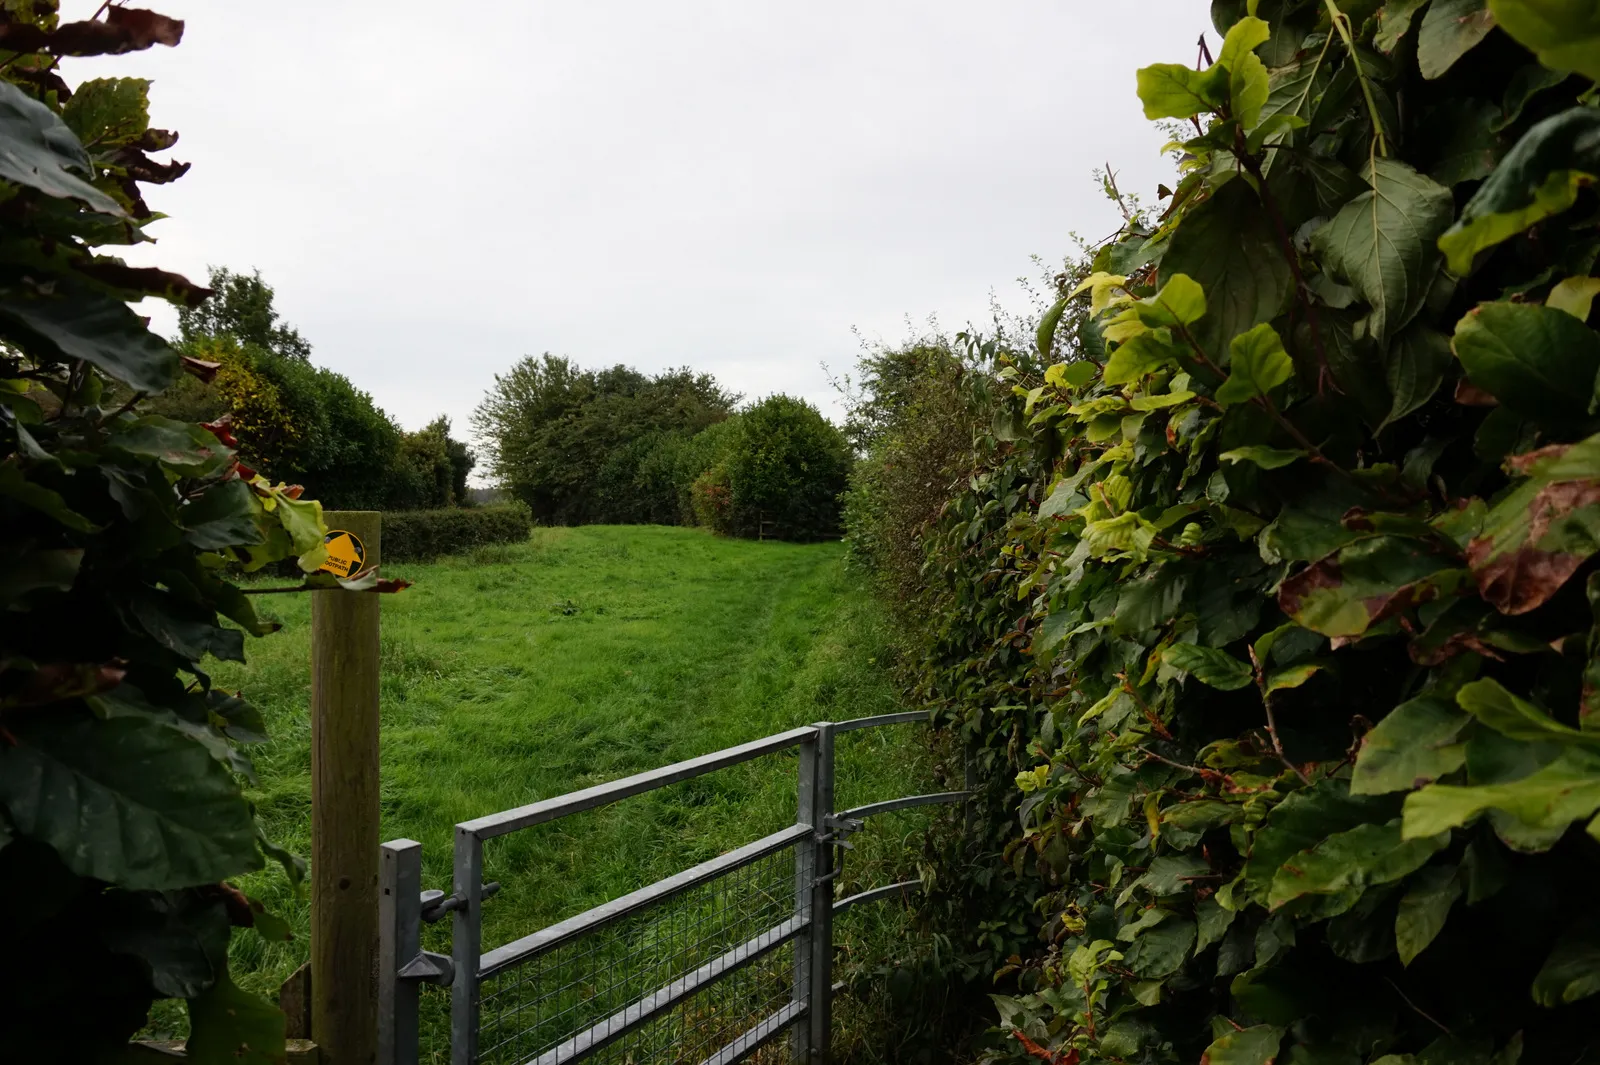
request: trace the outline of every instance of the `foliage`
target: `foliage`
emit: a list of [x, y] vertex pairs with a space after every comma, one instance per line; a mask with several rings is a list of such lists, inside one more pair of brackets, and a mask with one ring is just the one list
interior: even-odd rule
[[52, 1], [6, 4], [0, 86], [0, 367], [0, 704], [0, 881], [7, 948], [18, 961], [0, 979], [0, 1025], [8, 1058], [38, 1062], [102, 1060], [119, 1053], [157, 998], [188, 1000], [197, 1062], [236, 1060], [246, 1041], [261, 1060], [282, 1060], [283, 1021], [271, 1005], [238, 995], [227, 972], [231, 928], [245, 925], [265, 940], [283, 938], [285, 925], [229, 883], [272, 859], [298, 878], [298, 861], [266, 840], [242, 789], [253, 768], [242, 746], [264, 739], [261, 715], [240, 696], [212, 685], [209, 659], [242, 661], [244, 637], [274, 630], [228, 577], [230, 563], [251, 571], [288, 556], [313, 571], [323, 558], [321, 506], [238, 465], [226, 427], [182, 421], [141, 410], [139, 397], [166, 389], [183, 370], [208, 377], [215, 367], [181, 358], [126, 303], [154, 295], [192, 309], [209, 293], [173, 273], [131, 266], [96, 249], [150, 241], [140, 183], [173, 181], [188, 167], [146, 155], [172, 146], [177, 134], [149, 127], [146, 81], [96, 78], [71, 89], [55, 70], [59, 56], [125, 52], [179, 41], [183, 23], [147, 12], [107, 6], [95, 21], [61, 24]]
[[540, 358], [526, 357], [505, 374], [499, 376], [473, 417], [473, 426], [483, 448], [488, 476], [531, 508], [536, 519], [550, 524], [676, 520], [682, 513], [678, 477], [668, 482], [667, 470], [677, 470], [674, 455], [686, 439], [728, 417], [739, 398], [722, 390], [711, 376], [682, 368], [651, 377], [621, 365], [598, 371], [580, 369], [566, 359], [547, 354]]
[[728, 504], [721, 531], [743, 536], [763, 535], [798, 541], [835, 537], [839, 532], [840, 497], [846, 487], [850, 462], [848, 446], [842, 432], [825, 419], [816, 408], [804, 400], [776, 394], [745, 409], [718, 465], [727, 482]]
[[184, 326], [188, 337], [179, 347], [191, 357], [217, 366], [210, 380], [187, 379], [151, 402], [151, 409], [173, 418], [212, 421], [226, 417], [244, 460], [270, 477], [299, 482], [332, 509], [407, 509], [461, 505], [474, 457], [464, 443], [451, 438], [449, 420], [442, 416], [420, 431], [407, 433], [343, 375], [310, 362], [307, 354], [284, 354], [230, 332], [206, 334], [193, 321]]
[[[1137, 77], [1147, 118], [1182, 120], [1180, 176], [1159, 219], [1137, 218], [1094, 255], [1090, 275], [1043, 317], [1036, 352], [966, 337], [967, 397], [983, 418], [957, 487], [927, 530], [918, 691], [975, 746], [984, 778], [980, 844], [994, 855], [934, 904], [982, 907], [977, 938], [1004, 980], [996, 1056], [1064, 1062], [1579, 1062], [1600, 1053], [1591, 1020], [1600, 971], [1588, 890], [1600, 873], [1600, 626], [1600, 422], [1594, 415], [1600, 339], [1590, 325], [1600, 233], [1593, 84], [1566, 71], [1591, 63], [1592, 5], [1513, 0], [1364, 3], [1218, 0], [1211, 8], [1223, 47], [1199, 69], [1160, 63]], [[1062, 318], [1087, 304], [1081, 328]]]
[[179, 311], [180, 340], [188, 344], [206, 338], [230, 336], [242, 344], [251, 345], [278, 356], [309, 361], [312, 347], [295, 328], [282, 322], [274, 304], [275, 290], [266, 283], [258, 269], [247, 275], [231, 271], [225, 267], [211, 266], [208, 270], [212, 298], [194, 308], [184, 308]]
[[524, 504], [514, 503], [485, 506], [413, 511], [391, 511], [384, 513], [382, 525], [382, 557], [387, 562], [424, 561], [444, 555], [466, 553], [476, 548], [496, 544], [519, 543], [527, 539], [532, 526], [531, 515]]

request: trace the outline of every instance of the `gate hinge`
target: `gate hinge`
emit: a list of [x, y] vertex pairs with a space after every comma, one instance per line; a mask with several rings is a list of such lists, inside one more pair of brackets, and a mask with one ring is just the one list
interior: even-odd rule
[[452, 959], [448, 956], [426, 951], [421, 951], [397, 971], [398, 978], [443, 986], [448, 986], [452, 983], [454, 971]]
[[[421, 920], [431, 923], [437, 922], [449, 913], [461, 909], [465, 902], [458, 892], [447, 896], [439, 889], [421, 891]], [[499, 882], [490, 882], [482, 885], [481, 898], [486, 901], [499, 891], [501, 886]]]
[[852, 845], [847, 841], [847, 837], [862, 828], [864, 823], [861, 819], [844, 817], [833, 814], [829, 814], [824, 817], [824, 832], [818, 836], [818, 842], [832, 842], [846, 849], [853, 849]]

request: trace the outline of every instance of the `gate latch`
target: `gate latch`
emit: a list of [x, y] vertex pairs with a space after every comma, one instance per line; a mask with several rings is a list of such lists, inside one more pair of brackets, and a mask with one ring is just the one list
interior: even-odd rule
[[845, 849], [853, 849], [853, 845], [847, 841], [847, 837], [862, 828], [864, 823], [862, 819], [845, 817], [829, 813], [824, 819], [825, 832], [821, 838], [821, 842], [832, 842]]

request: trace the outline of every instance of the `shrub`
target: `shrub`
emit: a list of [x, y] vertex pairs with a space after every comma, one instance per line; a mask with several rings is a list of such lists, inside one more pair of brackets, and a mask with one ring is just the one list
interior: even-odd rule
[[1146, 117], [1183, 120], [1181, 174], [1159, 219], [1126, 210], [1127, 226], [1093, 256], [1084, 329], [1059, 328], [1077, 302], [1064, 298], [1040, 321], [1036, 351], [966, 352], [993, 390], [963, 480], [924, 539], [934, 603], [917, 628], [917, 689], [974, 747], [983, 778], [976, 863], [952, 867], [931, 905], [974, 920], [969, 943], [988, 952], [1002, 992], [995, 1059], [1070, 1062], [1532, 1062], [1593, 1060], [1600, 949], [1590, 890], [1600, 870], [1600, 570], [1600, 420], [1595, 417], [1600, 337], [1589, 324], [1599, 243], [1600, 123], [1588, 6], [1522, 2], [1340, 4], [1212, 3], [1225, 44], [1206, 69], [1160, 63], [1137, 76]]
[[382, 554], [384, 563], [428, 560], [443, 555], [467, 552], [484, 545], [518, 543], [527, 540], [532, 526], [531, 514], [524, 504], [510, 503], [475, 507], [420, 511], [385, 511], [382, 520]]
[[769, 533], [788, 540], [816, 540], [839, 534], [840, 498], [847, 484], [851, 457], [843, 434], [806, 401], [776, 394], [740, 413], [737, 427], [721, 461], [729, 494], [728, 531], [741, 536], [758, 536], [764, 522], [770, 523]]

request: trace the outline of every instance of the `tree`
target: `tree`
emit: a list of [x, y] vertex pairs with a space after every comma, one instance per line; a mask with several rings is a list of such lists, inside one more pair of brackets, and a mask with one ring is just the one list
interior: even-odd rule
[[734, 437], [728, 443], [710, 484], [726, 483], [729, 507], [725, 531], [742, 536], [764, 535], [793, 540], [814, 540], [838, 535], [842, 495], [846, 487], [852, 458], [843, 433], [825, 419], [815, 407], [801, 399], [775, 394], [740, 413]]
[[180, 339], [185, 342], [227, 336], [283, 357], [307, 361], [311, 355], [311, 346], [294, 327], [280, 323], [280, 316], [273, 305], [275, 290], [265, 282], [258, 268], [248, 275], [234, 272], [225, 267], [211, 266], [209, 270], [209, 285], [214, 294], [208, 301], [193, 309], [185, 308], [179, 311]]
[[[578, 369], [570, 360], [548, 354], [538, 358], [526, 357], [496, 381], [472, 418], [491, 479], [530, 507], [538, 520], [560, 524], [615, 521], [661, 520], [674, 511], [673, 493], [666, 488], [659, 471], [675, 465], [665, 457], [685, 439], [728, 417], [739, 398], [720, 389], [712, 376], [681, 368], [651, 377], [621, 365], [598, 371]], [[646, 459], [656, 447], [664, 449], [661, 459]]]

